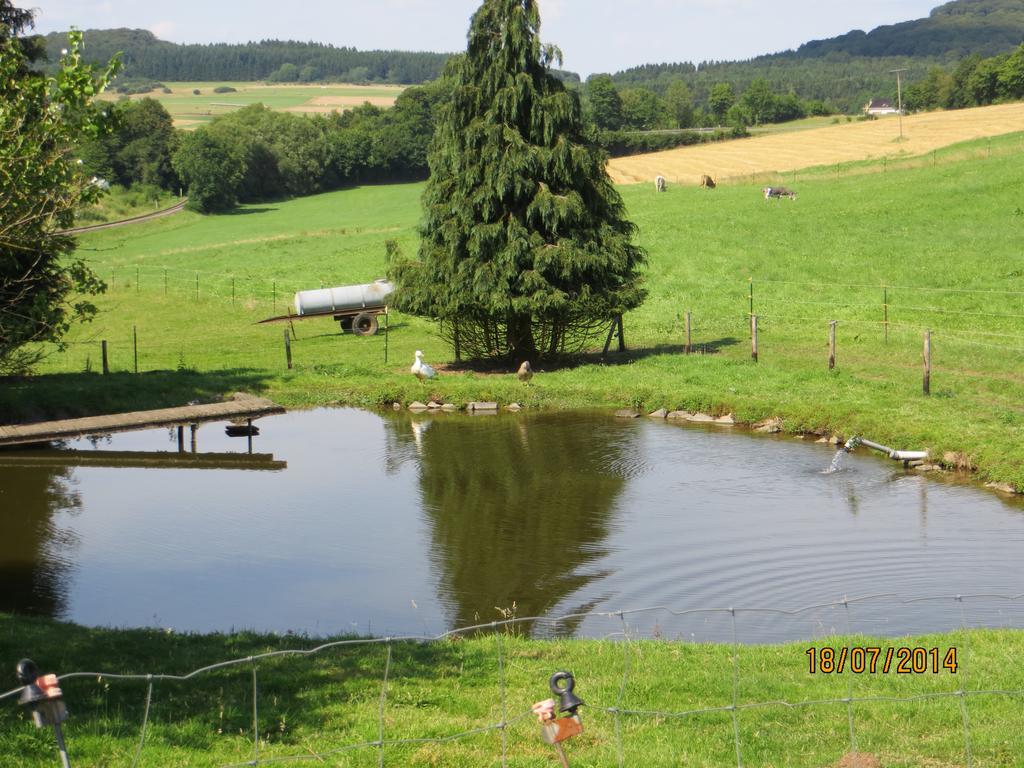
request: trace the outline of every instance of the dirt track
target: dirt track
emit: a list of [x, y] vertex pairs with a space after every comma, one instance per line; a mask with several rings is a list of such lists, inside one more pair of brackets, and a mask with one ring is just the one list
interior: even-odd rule
[[187, 196], [173, 206], [155, 212], [117, 221], [62, 230], [59, 234], [77, 234], [117, 227], [125, 225], [143, 222], [163, 217], [181, 211], [185, 206], [188, 201]]

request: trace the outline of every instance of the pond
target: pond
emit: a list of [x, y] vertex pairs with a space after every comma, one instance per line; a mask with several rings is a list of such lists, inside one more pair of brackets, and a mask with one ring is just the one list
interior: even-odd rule
[[[376, 413], [350, 409], [317, 409], [262, 419], [250, 454], [247, 439], [226, 436], [223, 424], [202, 426], [195, 452], [180, 453], [174, 431], [158, 430], [68, 442], [61, 450], [0, 451], [0, 610], [51, 616], [90, 625], [170, 627], [177, 631], [252, 629], [324, 635], [351, 632], [379, 635], [429, 634], [503, 618], [628, 611], [622, 616], [586, 616], [527, 625], [534, 634], [602, 635], [617, 631], [705, 640], [775, 641], [849, 630], [885, 634], [942, 630], [966, 624], [1022, 626], [1023, 601], [1002, 599], [1024, 593], [1024, 508], [976, 487], [928, 479], [861, 450], [843, 458], [839, 472], [825, 473], [835, 449], [787, 436], [759, 437], [721, 427], [702, 428], [646, 419], [621, 420], [604, 413], [528, 413], [491, 415]], [[844, 599], [869, 598], [790, 614], [708, 609], [797, 609]]]

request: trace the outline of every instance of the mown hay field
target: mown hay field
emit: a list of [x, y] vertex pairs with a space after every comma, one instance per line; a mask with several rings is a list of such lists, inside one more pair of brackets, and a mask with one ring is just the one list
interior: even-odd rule
[[[175, 127], [189, 129], [208, 123], [218, 116], [250, 104], [261, 103], [272, 109], [291, 112], [327, 114], [335, 110], [342, 111], [368, 102], [376, 106], [389, 107], [403, 90], [404, 86], [382, 85], [369, 86], [337, 83], [323, 84], [271, 84], [255, 82], [170, 82], [164, 84], [172, 93], [163, 93], [159, 88], [150, 93], [131, 96], [132, 99], [153, 98], [161, 102], [173, 118]], [[111, 91], [102, 95], [106, 100], [116, 100], [121, 96]], [[234, 88], [235, 92], [215, 93], [214, 89], [223, 86]]]
[[666, 151], [613, 159], [608, 164], [609, 173], [618, 184], [652, 182], [657, 175], [662, 175], [671, 183], [697, 185], [702, 174], [710, 174], [714, 179], [747, 181], [806, 168], [923, 155], [956, 143], [1010, 133], [1024, 128], [1024, 102], [952, 111], [933, 112], [906, 116], [902, 119], [902, 141], [900, 135], [899, 119], [895, 116], [799, 131], [756, 136], [743, 140], [684, 147]]

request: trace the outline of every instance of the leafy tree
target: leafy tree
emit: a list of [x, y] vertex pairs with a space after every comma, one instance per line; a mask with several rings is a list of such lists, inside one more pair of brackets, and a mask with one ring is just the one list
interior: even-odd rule
[[740, 99], [740, 103], [750, 117], [751, 122], [756, 125], [773, 120], [776, 108], [776, 97], [766, 79], [757, 77], [749, 86]]
[[1024, 45], [1020, 45], [1015, 51], [1005, 58], [999, 70], [998, 79], [999, 93], [1006, 98], [1017, 99], [1024, 97]]
[[171, 116], [160, 102], [150, 97], [118, 104], [114, 110], [116, 129], [103, 141], [109, 148], [113, 180], [125, 186], [139, 183], [157, 186], [166, 189], [174, 189], [179, 182], [171, 164], [171, 157], [177, 146], [177, 137]]
[[105, 88], [118, 67], [114, 61], [101, 71], [81, 61], [81, 33], [71, 32], [68, 51], [60, 61], [54, 78], [31, 72], [31, 61], [25, 53], [34, 51], [15, 37], [33, 22], [30, 14], [12, 7], [7, 0], [0, 0], [0, 372], [24, 371], [39, 359], [41, 352], [32, 342], [59, 342], [74, 321], [92, 319], [97, 309], [86, 297], [100, 293], [106, 287], [81, 260], [73, 258], [74, 239], [57, 232], [72, 225], [75, 208], [100, 196], [98, 188], [88, 182], [74, 156], [73, 145], [82, 135], [96, 135], [103, 129], [103, 115], [91, 105], [94, 96]]
[[719, 124], [724, 123], [727, 114], [736, 101], [735, 91], [731, 83], [717, 83], [711, 89], [708, 98], [708, 107], [711, 113]]
[[665, 122], [666, 112], [664, 103], [655, 93], [647, 89], [634, 88], [632, 89], [624, 89], [621, 94], [623, 121], [624, 126], [636, 130], [651, 130], [660, 126]]
[[985, 105], [993, 103], [998, 96], [999, 82], [999, 73], [1004, 59], [997, 57], [981, 61], [968, 77], [966, 87], [974, 104]]
[[611, 77], [606, 74], [596, 74], [587, 79], [586, 86], [586, 98], [592, 114], [594, 124], [601, 130], [619, 130], [623, 125], [623, 106], [621, 98]]
[[665, 105], [671, 122], [678, 128], [687, 128], [694, 125], [694, 110], [693, 95], [683, 80], [677, 79], [672, 81], [666, 92], [665, 99]]
[[466, 54], [452, 62], [453, 98], [443, 106], [429, 157], [431, 176], [423, 195], [424, 219], [418, 260], [398, 262], [391, 271], [397, 285], [396, 305], [403, 310], [442, 320], [448, 329], [457, 328], [462, 349], [473, 356], [516, 359], [555, 354], [580, 347], [615, 316], [639, 305], [645, 296], [638, 273], [646, 254], [631, 241], [636, 227], [626, 219], [622, 200], [604, 169], [604, 154], [586, 141], [579, 99], [547, 70], [560, 55], [555, 47], [540, 44], [537, 0], [485, 0], [472, 18]]
[[201, 128], [183, 137], [180, 147], [172, 159], [173, 167], [187, 186], [189, 199], [188, 207], [206, 213], [228, 210], [236, 204], [239, 190], [245, 170], [244, 156], [240, 148], [221, 139], [208, 129]]

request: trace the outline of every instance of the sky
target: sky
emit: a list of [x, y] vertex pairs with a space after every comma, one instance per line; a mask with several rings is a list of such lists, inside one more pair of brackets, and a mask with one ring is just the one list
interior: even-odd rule
[[[648, 63], [744, 59], [796, 47], [810, 40], [831, 37], [856, 29], [871, 30], [877, 26], [924, 17], [943, 0], [647, 0], [538, 0], [542, 21], [541, 40], [557, 45], [564, 54], [563, 68], [586, 76], [598, 72], [613, 72]], [[162, 39], [180, 43], [242, 42], [264, 39], [292, 39], [359, 48], [449, 52], [464, 50], [469, 20], [481, 0], [302, 0], [285, 6], [278, 0], [179, 0], [167, 3], [149, 0], [14, 0], [14, 6], [36, 8], [36, 31], [43, 34], [75, 27], [80, 29], [124, 27], [149, 29]]]

